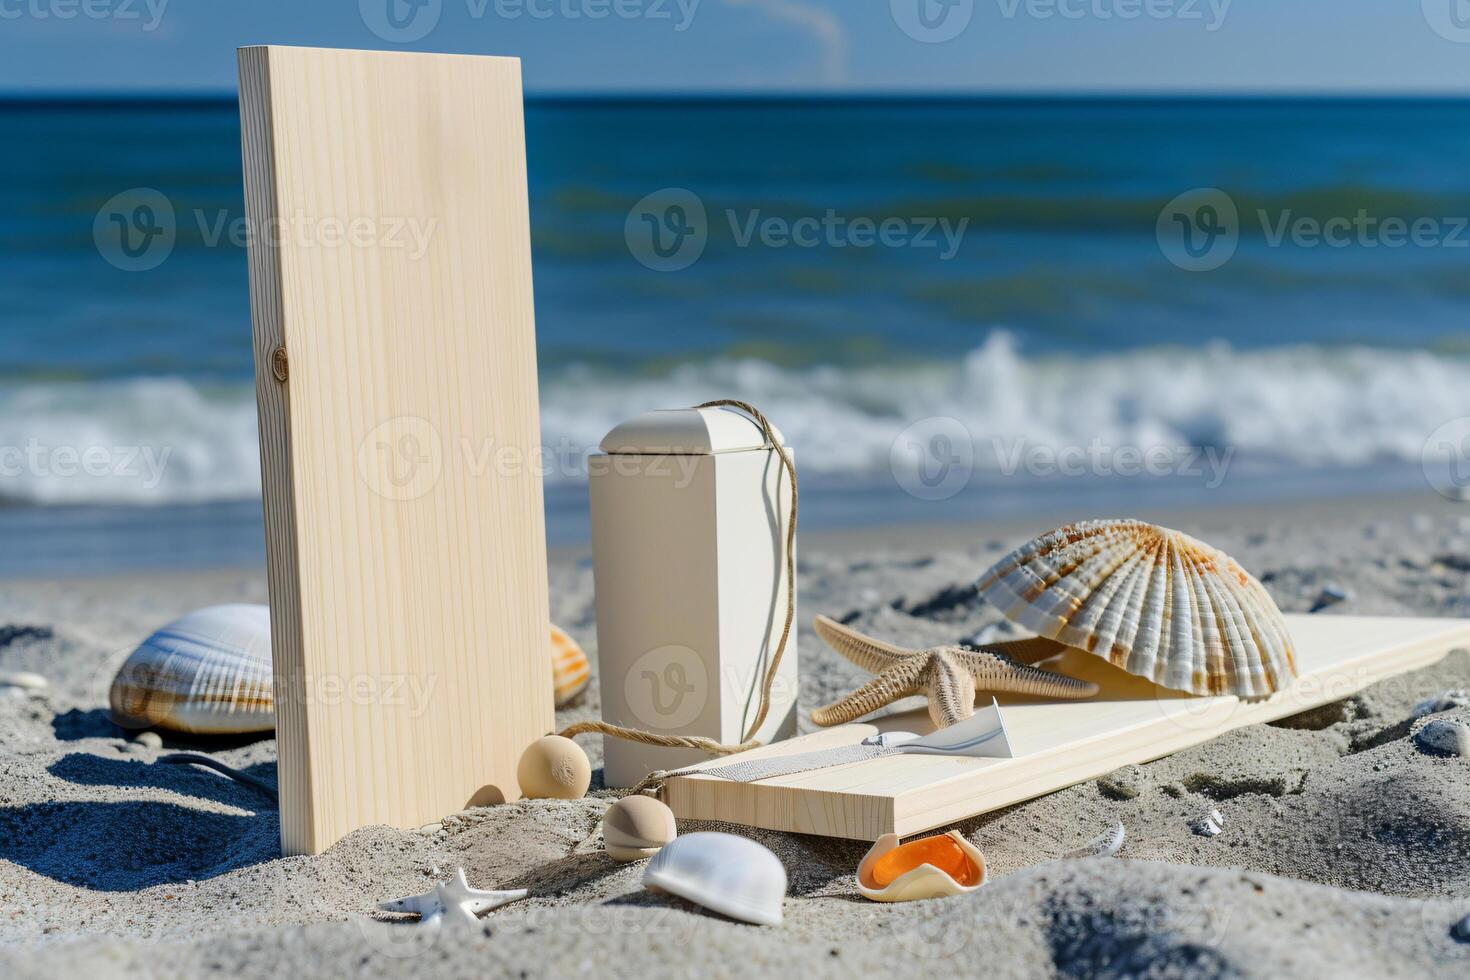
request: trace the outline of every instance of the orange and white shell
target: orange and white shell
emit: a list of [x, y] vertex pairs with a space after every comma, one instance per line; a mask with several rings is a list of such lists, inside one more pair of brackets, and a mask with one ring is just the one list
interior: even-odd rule
[[145, 639], [121, 666], [109, 689], [110, 717], [121, 727], [135, 729], [156, 727], [179, 732], [207, 734], [237, 734], [267, 732], [274, 730], [270, 620], [266, 605], [233, 604], [200, 608], [168, 624]]
[[558, 708], [568, 704], [584, 691], [590, 681], [590, 664], [586, 655], [580, 647], [567, 633], [553, 624], [550, 628], [550, 638], [555, 704]]
[[882, 902], [904, 902], [968, 894], [984, 886], [989, 878], [984, 855], [957, 831], [950, 831], [946, 836], [952, 838], [971, 864], [977, 882], [972, 885], [963, 885], [947, 872], [930, 864], [922, 864], [904, 873], [884, 886], [880, 886], [873, 878], [873, 868], [883, 857], [901, 846], [899, 836], [889, 833], [879, 838], [861, 861], [856, 875], [858, 890], [867, 899]]
[[1032, 540], [1005, 557], [978, 580], [978, 593], [1013, 621], [1042, 636], [1091, 653], [1163, 687], [1203, 695], [1267, 696], [1286, 687], [1297, 674], [1292, 644], [1283, 615], [1262, 585], [1224, 552], [1180, 532], [1133, 520], [1100, 520], [1067, 525]]

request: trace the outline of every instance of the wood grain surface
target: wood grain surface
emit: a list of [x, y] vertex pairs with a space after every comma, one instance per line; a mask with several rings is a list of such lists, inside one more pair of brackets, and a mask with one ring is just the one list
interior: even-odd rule
[[553, 725], [532, 288], [520, 70], [517, 59], [254, 46], [239, 51], [242, 148], [250, 237], [249, 258], [276, 685], [282, 839], [285, 853], [315, 853], [365, 824], [417, 827], [478, 801], [519, 797], [514, 771], [523, 748]]
[[[1065, 649], [1037, 665], [1094, 681], [1103, 689], [1087, 701], [1050, 702], [999, 695], [1015, 758], [982, 759], [897, 755], [744, 784], [699, 774], [668, 780], [663, 795], [679, 819], [717, 820], [764, 828], [872, 841], [886, 833], [910, 835], [990, 811], [1111, 772], [1121, 766], [1153, 760], [1243, 726], [1274, 720], [1350, 696], [1377, 681], [1436, 662], [1453, 648], [1470, 646], [1470, 620], [1288, 615], [1287, 619], [1297, 650], [1299, 678], [1292, 687], [1264, 700], [1244, 701], [1232, 696], [1201, 698], [1163, 689], [1083, 652]], [[878, 731], [905, 730], [926, 733], [933, 728], [923, 710], [897, 713], [872, 721], [832, 728], [721, 760], [728, 762], [850, 745]]]

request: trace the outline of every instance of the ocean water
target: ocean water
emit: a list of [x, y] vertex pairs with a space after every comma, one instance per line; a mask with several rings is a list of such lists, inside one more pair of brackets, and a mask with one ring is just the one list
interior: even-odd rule
[[[527, 126], [549, 525], [554, 544], [586, 539], [583, 457], [616, 421], [641, 411], [736, 395], [762, 406], [799, 450], [809, 520], [817, 525], [985, 518], [1076, 504], [1081, 515], [1297, 493], [1326, 494], [1426, 486], [1420, 464], [1430, 433], [1470, 411], [1470, 104], [1445, 101], [649, 101], [532, 101]], [[0, 573], [257, 560], [259, 491], [237, 116], [231, 101], [0, 103], [0, 528], [9, 543]], [[136, 225], [142, 256], [122, 252], [108, 230], [119, 214]], [[170, 230], [160, 253], [147, 235], [154, 225]]]

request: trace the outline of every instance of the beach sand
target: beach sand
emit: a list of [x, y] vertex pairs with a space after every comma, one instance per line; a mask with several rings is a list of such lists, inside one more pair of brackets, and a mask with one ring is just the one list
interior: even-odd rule
[[[1410, 977], [1470, 975], [1470, 941], [1453, 930], [1470, 912], [1470, 760], [1426, 754], [1408, 736], [1415, 701], [1470, 684], [1470, 652], [1290, 720], [1242, 729], [1213, 742], [957, 825], [989, 858], [992, 883], [968, 897], [886, 907], [856, 895], [852, 875], [866, 844], [713, 825], [680, 827], [743, 832], [774, 849], [791, 879], [781, 928], [743, 926], [641, 889], [642, 864], [616, 865], [600, 852], [599, 818], [616, 795], [597, 787], [585, 800], [525, 802], [467, 811], [420, 830], [362, 829], [318, 857], [279, 858], [275, 808], [255, 791], [193, 767], [152, 765], [159, 751], [132, 743], [106, 719], [106, 687], [119, 658], [157, 625], [191, 608], [225, 601], [266, 601], [263, 575], [254, 569], [55, 582], [0, 582], [0, 669], [43, 673], [48, 690], [0, 697], [0, 974], [11, 976], [364, 976], [655, 977], [769, 975]], [[1136, 515], [1185, 530], [1223, 547], [1261, 577], [1286, 611], [1305, 611], [1329, 583], [1351, 596], [1323, 613], [1470, 616], [1470, 509], [1428, 496]], [[965, 588], [1004, 551], [1073, 514], [977, 528], [916, 528], [802, 535], [800, 573], [803, 712], [847, 692], [863, 675], [816, 640], [808, 624], [815, 613], [857, 614], [857, 627], [911, 645], [971, 639], [999, 619]], [[461, 865], [475, 887], [527, 887], [532, 897], [489, 914], [475, 933], [431, 933], [373, 912], [378, 901], [425, 891]], [[556, 553], [551, 572], [552, 616], [595, 655], [591, 570], [583, 551]], [[200, 742], [165, 736], [165, 751], [189, 747], [274, 781], [275, 741]], [[1128, 833], [1116, 858], [1060, 859], [1120, 819]], [[1190, 820], [1217, 808], [1225, 819], [1220, 836], [1196, 836]], [[597, 716], [597, 681], [558, 722]], [[602, 752], [596, 738], [582, 738], [596, 766]]]

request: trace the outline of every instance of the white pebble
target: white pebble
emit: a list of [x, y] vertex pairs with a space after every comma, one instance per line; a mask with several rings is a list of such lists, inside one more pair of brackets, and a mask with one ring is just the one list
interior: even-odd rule
[[140, 746], [151, 749], [160, 749], [163, 743], [161, 736], [152, 731], [143, 731], [133, 737], [132, 742]]
[[29, 690], [38, 690], [48, 688], [48, 682], [46, 678], [39, 674], [31, 672], [19, 671], [21, 672], [0, 672], [0, 685]]
[[1470, 724], [1455, 718], [1433, 718], [1423, 725], [1414, 736], [1416, 743], [1422, 748], [1449, 755], [1463, 757], [1470, 756]]
[[1429, 533], [1433, 530], [1434, 524], [1432, 520], [1428, 515], [1420, 514], [1414, 514], [1409, 519], [1409, 524], [1410, 528], [1414, 533], [1421, 534], [1425, 534]]

